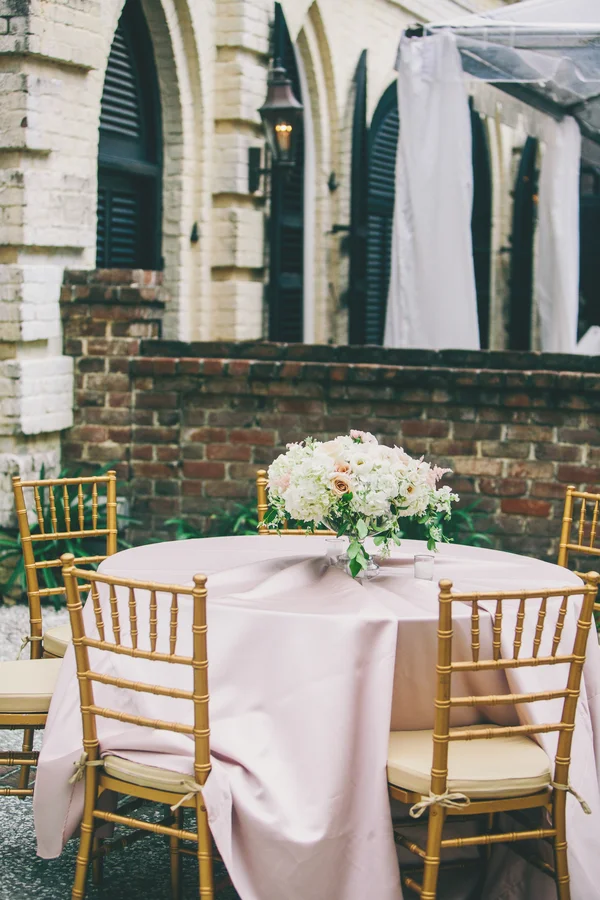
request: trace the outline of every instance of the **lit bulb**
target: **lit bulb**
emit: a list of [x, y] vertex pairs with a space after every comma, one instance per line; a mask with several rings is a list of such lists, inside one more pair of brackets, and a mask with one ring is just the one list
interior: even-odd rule
[[292, 125], [287, 123], [279, 123], [275, 125], [276, 140], [279, 146], [282, 157], [287, 157], [290, 152]]

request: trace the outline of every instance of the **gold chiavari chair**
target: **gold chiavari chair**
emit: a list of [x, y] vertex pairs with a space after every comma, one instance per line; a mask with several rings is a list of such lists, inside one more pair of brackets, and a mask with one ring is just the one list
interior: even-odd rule
[[[23, 480], [17, 476], [12, 479], [19, 532], [23, 551], [29, 612], [29, 634], [24, 636], [21, 643], [21, 653], [29, 643], [31, 660], [39, 660], [42, 656], [62, 658], [71, 639], [70, 625], [57, 626], [43, 632], [42, 601], [65, 594], [63, 584], [50, 587], [40, 586], [40, 574], [45, 570], [60, 569], [60, 551], [67, 549], [69, 539], [105, 539], [106, 554], [78, 557], [77, 563], [87, 565], [95, 565], [117, 551], [116, 472], [111, 470], [103, 476], [53, 479]], [[25, 727], [22, 747], [24, 754], [32, 754], [34, 728]], [[32, 533], [26, 501], [26, 494], [31, 497], [37, 527]], [[46, 553], [56, 554], [54, 559], [36, 560], [35, 545], [45, 547]], [[20, 773], [19, 788], [27, 789], [30, 769], [23, 766]], [[91, 496], [86, 505], [85, 490], [91, 490]]]
[[257, 471], [256, 481], [257, 501], [258, 533], [262, 535], [275, 535], [279, 534], [288, 535], [304, 535], [309, 534], [335, 536], [336, 532], [329, 529], [323, 528], [316, 529], [314, 532], [308, 532], [304, 529], [300, 528], [279, 527], [278, 529], [271, 529], [263, 522], [268, 509], [268, 497], [267, 490], [268, 484], [267, 471], [262, 469]]
[[10, 796], [24, 798], [33, 794], [33, 789], [28, 786], [30, 768], [37, 765], [38, 752], [32, 750], [34, 730], [43, 728], [46, 723], [47, 714], [62, 660], [58, 659], [35, 659], [0, 662], [0, 730], [23, 730], [31, 735], [31, 741], [24, 746], [22, 751], [4, 751], [0, 749], [0, 766], [21, 767], [18, 787], [4, 786], [0, 787], [0, 796]]
[[[76, 569], [73, 554], [64, 554], [61, 559], [72, 631], [80, 693], [83, 728], [83, 755], [77, 766], [74, 778], [83, 777], [85, 781], [84, 809], [72, 900], [84, 900], [87, 867], [91, 859], [102, 858], [114, 848], [93, 840], [96, 821], [120, 824], [136, 830], [115, 843], [121, 847], [148, 833], [168, 836], [170, 845], [172, 898], [178, 900], [181, 893], [181, 853], [193, 853], [198, 859], [200, 885], [199, 896], [205, 900], [214, 900], [212, 839], [201, 791], [210, 771], [206, 602], [206, 575], [195, 575], [193, 588], [105, 576]], [[102, 758], [97, 733], [97, 717], [113, 719], [140, 727], [170, 731], [194, 737], [194, 777], [109, 755]], [[192, 690], [165, 687], [111, 676], [93, 670], [90, 663], [89, 648], [137, 659], [192, 667]], [[94, 688], [96, 684], [110, 685], [125, 692], [134, 691], [189, 701], [194, 724], [151, 719], [96, 705]], [[123, 795], [170, 806], [173, 814], [158, 823], [152, 823], [126, 815], [122, 808], [115, 813], [98, 808], [98, 796], [105, 789]], [[191, 597], [193, 606], [193, 653], [191, 657], [178, 655], [180, 597]], [[96, 638], [86, 631], [77, 579], [85, 577], [90, 582]], [[160, 606], [165, 594], [169, 595], [169, 653], [158, 650], [161, 640], [157, 628]], [[148, 613], [148, 647], [139, 646], [141, 604], [138, 591], [149, 592]], [[196, 828], [192, 831], [183, 827], [183, 808], [192, 808], [196, 815]], [[120, 611], [117, 593], [125, 590], [127, 598]], [[191, 841], [196, 845], [193, 851], [180, 846], [180, 841]], [[121, 639], [127, 633], [127, 644]], [[106, 603], [102, 605], [101, 590]]]
[[[600, 557], [599, 525], [600, 511], [600, 494], [580, 491], [576, 490], [575, 486], [571, 485], [567, 488], [563, 515], [558, 558], [558, 565], [569, 568], [569, 551], [582, 555]], [[596, 612], [600, 612], [600, 604], [596, 603], [594, 607]], [[577, 531], [573, 535], [574, 525]], [[580, 504], [576, 511], [576, 503]]]
[[[64, 586], [41, 587], [39, 574], [44, 570], [60, 568], [60, 552], [69, 548], [65, 545], [70, 539], [79, 538], [90, 539], [105, 538], [107, 553], [77, 558], [78, 564], [94, 565], [117, 551], [116, 472], [110, 471], [104, 475], [92, 477], [49, 479], [23, 481], [18, 475], [12, 479], [19, 531], [23, 553], [29, 609], [30, 633], [23, 638], [22, 649], [29, 643], [31, 659], [38, 659], [44, 656], [63, 657], [70, 640], [70, 629], [68, 625], [55, 627], [44, 632], [42, 618], [42, 601], [65, 594]], [[35, 560], [35, 544], [50, 546], [56, 558], [48, 560]], [[30, 490], [38, 529], [32, 533], [25, 496]], [[91, 497], [86, 506], [85, 489], [91, 489]], [[98, 526], [105, 520], [105, 527]]]
[[[403, 884], [425, 900], [436, 900], [441, 852], [449, 848], [488, 847], [496, 843], [510, 843], [513, 849], [555, 879], [559, 900], [570, 900], [565, 817], [567, 792], [574, 794], [587, 812], [585, 802], [574, 793], [569, 781], [570, 758], [576, 710], [587, 643], [600, 576], [595, 571], [585, 575], [585, 586], [495, 593], [456, 593], [449, 580], [440, 580], [437, 678], [434, 731], [394, 732], [389, 737], [388, 780], [390, 797], [412, 805], [410, 812], [413, 820], [429, 809], [426, 847], [422, 847], [405, 834], [407, 822], [395, 829], [397, 843], [421, 859], [422, 883], [413, 878], [418, 869], [403, 872]], [[452, 675], [495, 671], [568, 664], [568, 675], [564, 689], [533, 693], [480, 696], [455, 696], [451, 689]], [[493, 725], [450, 728], [451, 711], [463, 707], [527, 704], [551, 700], [563, 700], [560, 721], [502, 727]], [[453, 604], [457, 603], [471, 605], [471, 660], [453, 661]], [[442, 839], [446, 818], [485, 815], [486, 832], [466, 837]], [[481, 659], [480, 605], [488, 603], [493, 611], [491, 659]], [[583, 594], [573, 645], [558, 652], [569, 606]], [[525, 852], [517, 842], [546, 839], [553, 847], [554, 866]], [[551, 760], [531, 735], [558, 731], [558, 741], [553, 770]], [[532, 609], [537, 615], [531, 650], [522, 647], [526, 615]], [[506, 641], [507, 609], [511, 603], [515, 622], [514, 635], [510, 641], [510, 656], [502, 656], [502, 637]], [[523, 828], [508, 833], [496, 826], [497, 813], [510, 813]], [[538, 808], [547, 815], [549, 824], [534, 828], [522, 812]], [[561, 600], [555, 621], [545, 634], [543, 625], [553, 618], [547, 615], [549, 599]], [[480, 750], [479, 740], [485, 741], [485, 751]]]

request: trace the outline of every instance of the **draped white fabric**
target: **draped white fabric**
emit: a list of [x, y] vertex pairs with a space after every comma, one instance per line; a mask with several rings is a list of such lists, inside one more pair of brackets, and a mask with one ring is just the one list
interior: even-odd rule
[[577, 122], [570, 116], [558, 122], [547, 116], [543, 134], [544, 146], [539, 188], [538, 223], [538, 249], [535, 265], [535, 294], [541, 328], [541, 350], [549, 352], [576, 353], [579, 298], [579, 169], [581, 154], [581, 134]]
[[384, 341], [386, 347], [416, 347], [426, 349], [479, 349], [479, 334], [470, 224], [473, 192], [471, 128], [467, 95], [455, 38], [448, 32], [416, 40], [403, 37], [400, 46], [398, 73], [398, 96], [401, 124], [396, 167], [396, 192], [393, 228], [391, 270]]

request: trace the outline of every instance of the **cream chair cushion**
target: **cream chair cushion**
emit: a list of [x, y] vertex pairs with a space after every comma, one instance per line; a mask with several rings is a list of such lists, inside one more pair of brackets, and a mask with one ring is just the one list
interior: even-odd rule
[[0, 662], [0, 713], [40, 713], [48, 710], [62, 661], [61, 659], [42, 659], [38, 660], [24, 660]]
[[[548, 786], [551, 781], [551, 763], [544, 750], [528, 736], [517, 735], [487, 739], [450, 742], [448, 762], [448, 790], [464, 793], [470, 798], [517, 797], [535, 793]], [[430, 792], [433, 749], [432, 731], [391, 732], [389, 740], [388, 779], [390, 784], [427, 796]], [[467, 727], [470, 729], [500, 727], [487, 724]]]
[[115, 756], [107, 756], [103, 758], [104, 770], [107, 775], [144, 787], [176, 793], [185, 794], [191, 791], [195, 787], [194, 777], [170, 770], [143, 764]]
[[56, 657], [63, 657], [72, 638], [71, 628], [69, 624], [49, 628], [43, 635], [43, 647], [44, 651]]

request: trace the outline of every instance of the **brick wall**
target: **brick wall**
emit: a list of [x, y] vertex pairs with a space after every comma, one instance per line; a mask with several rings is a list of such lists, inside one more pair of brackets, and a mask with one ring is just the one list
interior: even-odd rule
[[130, 493], [133, 515], [143, 523], [134, 539], [164, 534], [164, 519], [182, 514], [201, 526], [209, 515], [253, 497], [255, 468], [268, 464], [286, 443], [311, 434], [322, 439], [358, 427], [369, 428], [381, 439], [453, 467], [452, 483], [466, 504], [478, 500], [487, 517], [481, 525], [496, 534], [498, 547], [555, 558], [565, 487], [570, 483], [597, 489], [600, 479], [600, 359], [520, 353], [397, 351], [367, 348], [241, 343], [184, 344], [147, 339], [160, 335], [161, 291], [154, 275], [137, 273], [127, 285], [111, 283], [115, 273], [71, 274], [63, 296], [67, 353], [75, 357], [76, 398], [75, 423], [64, 443], [64, 460], [92, 465], [118, 459], [120, 480]]

